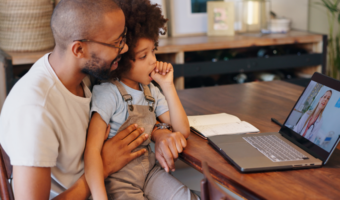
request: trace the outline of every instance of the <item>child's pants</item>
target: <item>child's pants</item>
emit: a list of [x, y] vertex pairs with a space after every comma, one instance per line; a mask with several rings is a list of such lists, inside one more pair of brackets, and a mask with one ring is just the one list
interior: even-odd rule
[[108, 199], [113, 200], [122, 199], [126, 200], [135, 199], [142, 200], [146, 199], [163, 200], [171, 199], [178, 200], [194, 200], [198, 199], [196, 195], [192, 193], [189, 189], [170, 174], [163, 170], [158, 163], [155, 165], [155, 153], [152, 152], [149, 145], [145, 147], [148, 151], [143, 155], [129, 163], [119, 171], [113, 174], [106, 179], [105, 180], [106, 189], [108, 194]]

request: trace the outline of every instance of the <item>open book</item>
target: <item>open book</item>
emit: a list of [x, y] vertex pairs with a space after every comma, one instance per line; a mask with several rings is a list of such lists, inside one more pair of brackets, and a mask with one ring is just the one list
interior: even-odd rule
[[236, 116], [224, 113], [218, 113], [220, 114], [202, 115], [192, 116], [188, 116], [189, 122], [190, 125], [194, 132], [201, 134], [204, 138], [217, 135], [240, 134], [244, 133], [259, 132], [259, 130], [255, 127], [247, 122], [243, 121], [242, 121], [237, 117]]

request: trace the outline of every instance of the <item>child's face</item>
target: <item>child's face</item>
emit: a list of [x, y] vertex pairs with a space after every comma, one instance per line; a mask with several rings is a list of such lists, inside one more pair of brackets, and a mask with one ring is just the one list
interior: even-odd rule
[[[136, 48], [134, 48], [135, 56], [135, 61], [131, 61], [131, 66], [132, 64], [130, 71], [126, 74], [124, 75], [124, 79], [129, 79], [124, 81], [123, 82], [127, 84], [131, 87], [134, 88], [133, 86], [138, 86], [138, 82], [146, 85], [150, 83], [152, 80], [151, 75], [150, 77], [151, 72], [155, 69], [156, 65], [155, 48], [155, 42], [151, 40], [144, 38], [140, 38], [136, 44]], [[127, 81], [130, 83], [126, 83]]]

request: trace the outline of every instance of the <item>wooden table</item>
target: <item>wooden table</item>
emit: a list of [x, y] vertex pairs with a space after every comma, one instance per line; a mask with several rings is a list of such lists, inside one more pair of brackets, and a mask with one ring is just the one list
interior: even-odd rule
[[[214, 178], [224, 185], [229, 178], [246, 187], [254, 191], [267, 199], [340, 199], [340, 145], [336, 149], [327, 165], [320, 168], [283, 171], [276, 171], [264, 173], [255, 173], [243, 174], [238, 171], [207, 144], [205, 140], [192, 133], [189, 137], [188, 146], [180, 156], [181, 159], [202, 173], [201, 165], [201, 161], [206, 161], [212, 169], [211, 173]], [[188, 115], [211, 114], [224, 112], [238, 116], [241, 120], [246, 121], [254, 125], [262, 132], [279, 132], [279, 126], [271, 122], [270, 118], [273, 117], [283, 123], [303, 90], [303, 87], [280, 81], [275, 81], [271, 82], [256, 82], [237, 85], [232, 85], [183, 90], [178, 92], [181, 101]]]

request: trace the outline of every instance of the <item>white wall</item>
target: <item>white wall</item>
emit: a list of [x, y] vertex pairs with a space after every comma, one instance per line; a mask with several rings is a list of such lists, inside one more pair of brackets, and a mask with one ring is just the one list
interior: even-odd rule
[[271, 0], [271, 10], [276, 13], [278, 17], [284, 17], [292, 20], [292, 22], [291, 26], [293, 29], [302, 30], [308, 30], [308, 6], [309, 0]]
[[308, 30], [312, 32], [326, 34], [328, 33], [329, 26], [327, 16], [327, 10], [323, 7], [319, 5], [315, 4], [318, 2], [321, 2], [321, 0], [309, 0], [309, 15]]

